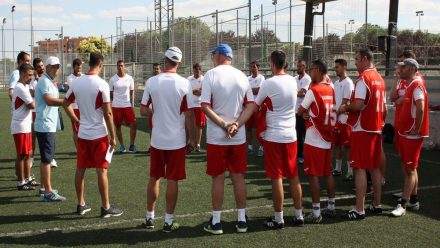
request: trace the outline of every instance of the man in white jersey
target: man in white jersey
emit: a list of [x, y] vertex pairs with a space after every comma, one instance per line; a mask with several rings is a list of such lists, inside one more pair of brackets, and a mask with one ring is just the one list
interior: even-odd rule
[[110, 78], [109, 83], [110, 90], [110, 94], [112, 101], [112, 109], [114, 117], [113, 118], [116, 130], [117, 137], [120, 144], [118, 151], [120, 153], [126, 152], [126, 147], [125, 147], [121, 128], [123, 124], [127, 125], [130, 129], [130, 143], [129, 152], [136, 153], [137, 149], [135, 145], [135, 141], [137, 128], [137, 123], [134, 111], [134, 81], [132, 77], [126, 73], [125, 68], [125, 64], [123, 60], [117, 60], [117, 74]]
[[12, 96], [12, 109], [11, 132], [13, 136], [16, 148], [17, 155], [15, 164], [17, 179], [17, 190], [34, 190], [35, 186], [39, 185], [31, 176], [30, 169], [31, 165], [32, 145], [32, 137], [31, 133], [32, 121], [32, 114], [31, 109], [35, 108], [35, 105], [29, 90], [28, 85], [31, 81], [34, 73], [32, 66], [28, 64], [22, 64], [19, 68], [19, 73], [20, 77], [14, 89]]
[[287, 56], [283, 51], [275, 50], [270, 57], [273, 77], [262, 82], [258, 95], [255, 100], [257, 105], [261, 106], [265, 109], [266, 130], [264, 131], [265, 163], [266, 177], [270, 178], [272, 182], [272, 194], [274, 209], [274, 217], [267, 220], [264, 224], [267, 228], [276, 229], [284, 228], [283, 207], [284, 198], [283, 181], [283, 177], [287, 178], [295, 207], [294, 218], [294, 223], [300, 226], [304, 225], [304, 220], [302, 212], [302, 189], [298, 175], [297, 160], [297, 146], [295, 124], [295, 108], [297, 96], [297, 86], [293, 77], [287, 74], [285, 70]]
[[203, 78], [202, 71], [200, 64], [198, 63], [193, 65], [193, 75], [187, 78], [192, 88], [192, 92], [194, 101], [194, 106], [193, 110], [194, 114], [196, 130], [195, 131], [195, 138], [196, 146], [195, 151], [200, 153], [200, 146], [202, 134], [202, 129], [206, 124], [206, 118], [205, 114], [201, 111], [201, 94]]
[[[336, 165], [332, 173], [334, 177], [342, 175], [342, 160], [344, 151], [349, 155], [350, 143], [351, 126], [347, 124], [347, 120], [348, 116], [345, 112], [337, 111], [338, 118], [336, 123], [334, 135], [334, 148], [336, 161]], [[354, 85], [352, 80], [348, 77], [346, 72], [347, 66], [347, 61], [343, 59], [335, 59], [335, 70], [338, 80], [334, 84], [335, 100], [336, 102], [335, 109], [339, 110], [340, 106], [343, 105], [349, 104], [352, 94], [354, 90]], [[345, 180], [351, 181], [353, 177], [353, 170], [350, 164], [349, 158], [347, 158], [347, 172]]]
[[[297, 95], [298, 96], [296, 106], [296, 113], [299, 107], [303, 101], [306, 93], [309, 88], [311, 82], [311, 78], [306, 72], [306, 62], [303, 60], [299, 60], [297, 63], [297, 71], [298, 75], [295, 78], [297, 85], [298, 92]], [[306, 131], [305, 125], [305, 121], [302, 116], [296, 114], [296, 126], [298, 145], [298, 151], [297, 155], [299, 164], [304, 162], [303, 155], [303, 150]]]
[[18, 68], [24, 63], [29, 64], [31, 59], [29, 54], [23, 51], [21, 51], [17, 56], [17, 69], [15, 69], [11, 74], [8, 83], [9, 86], [8, 93], [11, 101], [14, 88], [20, 77]]
[[[141, 103], [141, 115], [146, 116], [153, 117], [153, 124], [150, 157], [150, 177], [147, 190], [147, 199], [146, 228], [150, 229], [154, 228], [154, 216], [156, 203], [159, 195], [159, 187], [161, 176], [167, 179], [166, 199], [166, 208], [165, 221], [162, 231], [168, 233], [174, 231], [179, 228], [179, 224], [174, 220], [174, 212], [177, 201], [178, 193], [178, 181], [182, 180], [186, 178], [185, 164], [186, 142], [185, 121], [188, 128], [190, 138], [189, 145], [192, 149], [194, 145], [194, 128], [193, 111], [188, 111], [194, 103], [193, 99], [192, 89], [187, 79], [180, 76], [176, 73], [182, 58], [182, 53], [180, 49], [176, 47], [170, 47], [165, 53], [164, 63], [165, 67], [164, 71], [156, 76], [149, 78], [146, 84]], [[153, 104], [153, 110], [149, 107]]]
[[[150, 116], [151, 117], [146, 117], [147, 119], [147, 131], [149, 138], [151, 144], [151, 135], [153, 122], [152, 121], [152, 117]], [[159, 63], [153, 63], [153, 67], [152, 76], [153, 77], [161, 73], [161, 68]], [[150, 153], [150, 148], [148, 148], [147, 153], [147, 154]]]
[[223, 230], [221, 220], [221, 212], [223, 203], [225, 174], [228, 170], [233, 183], [238, 217], [236, 225], [237, 232], [247, 232], [248, 225], [246, 215], [246, 188], [244, 176], [247, 170], [247, 159], [246, 148], [245, 127], [243, 126], [253, 113], [256, 107], [253, 101], [253, 97], [252, 90], [244, 73], [232, 66], [232, 50], [228, 44], [221, 44], [211, 51], [212, 58], [216, 67], [205, 73], [203, 84], [202, 99], [202, 108], [208, 118], [207, 127], [207, 175], [212, 176], [212, 202], [213, 208], [212, 217], [204, 226], [204, 230], [213, 234], [222, 234]]
[[[250, 65], [251, 75], [248, 77], [249, 83], [252, 89], [252, 92], [254, 96], [254, 98], [256, 97], [259, 91], [261, 83], [265, 80], [265, 77], [259, 73], [259, 70], [260, 66], [256, 61], [252, 61]], [[256, 111], [246, 123], [246, 139], [248, 147], [248, 152], [249, 154], [253, 154], [253, 135], [252, 131], [257, 128], [257, 113]], [[260, 144], [258, 151], [257, 156], [262, 157], [264, 152], [263, 150], [263, 146]]]
[[[34, 70], [34, 74], [32, 79], [30, 83], [29, 84], [29, 90], [32, 96], [33, 98], [34, 96], [35, 90], [37, 83], [39, 79], [43, 75], [45, 71], [44, 64], [41, 58], [34, 58], [32, 63]], [[34, 124], [36, 116], [36, 112], [35, 108], [33, 109], [32, 110], [32, 146], [33, 152], [32, 150], [31, 165], [32, 168], [34, 161], [34, 157], [36, 145], [35, 140], [36, 142], [36, 137], [34, 128]]]
[[[63, 103], [65, 109], [72, 122], [76, 123], [80, 123], [78, 135], [77, 162], [77, 167], [75, 175], [75, 185], [78, 203], [77, 208], [77, 214], [83, 215], [92, 209], [86, 203], [84, 197], [84, 177], [86, 169], [91, 168], [96, 169], [98, 180], [98, 184], [102, 202], [101, 213], [101, 217], [105, 218], [122, 215], [123, 211], [110, 204], [108, 188], [108, 180], [107, 171], [109, 163], [106, 155], [109, 150], [114, 149], [116, 143], [115, 138], [112, 113], [110, 105], [110, 92], [108, 84], [98, 76], [103, 67], [104, 58], [99, 52], [91, 52], [89, 62], [89, 72], [79, 78], [70, 86]], [[76, 100], [81, 114], [81, 119], [78, 119], [71, 106]]]
[[[66, 90], [67, 90], [73, 85], [75, 80], [82, 76], [82, 63], [81, 59], [77, 58], [73, 60], [72, 65], [73, 70], [71, 74], [67, 77], [66, 82]], [[73, 138], [74, 143], [76, 148], [77, 148], [78, 133], [79, 129], [79, 124], [75, 123], [72, 122]], [[80, 112], [78, 108], [78, 106], [76, 102], [75, 101], [72, 105], [73, 110], [78, 119], [80, 119]]]

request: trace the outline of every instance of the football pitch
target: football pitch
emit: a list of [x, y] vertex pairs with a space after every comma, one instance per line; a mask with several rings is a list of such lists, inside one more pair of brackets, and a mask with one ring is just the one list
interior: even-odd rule
[[[292, 226], [293, 207], [290, 193], [285, 193], [286, 205], [284, 211], [286, 226], [283, 230], [266, 230], [262, 224], [265, 219], [273, 215], [271, 196], [271, 182], [265, 178], [263, 158], [248, 156], [248, 172], [246, 176], [248, 198], [249, 233], [237, 234], [235, 228], [236, 212], [231, 180], [227, 179], [225, 185], [224, 211], [222, 215], [224, 235], [214, 236], [203, 231], [203, 223], [209, 219], [211, 208], [211, 180], [205, 173], [206, 152], [194, 153], [187, 156], [187, 179], [180, 182], [175, 218], [181, 225], [180, 229], [171, 233], [163, 233], [162, 229], [165, 204], [164, 197], [165, 181], [161, 181], [161, 189], [156, 211], [156, 229], [146, 230], [142, 225], [146, 211], [146, 189], [149, 170], [149, 155], [145, 152], [149, 143], [145, 118], [138, 116], [138, 130], [136, 145], [141, 152], [134, 154], [127, 153], [114, 156], [109, 169], [110, 202], [125, 211], [122, 216], [105, 219], [99, 217], [101, 203], [98, 191], [96, 173], [92, 170], [87, 171], [85, 197], [92, 211], [83, 216], [76, 215], [76, 197], [74, 185], [76, 158], [70, 123], [63, 109], [65, 130], [57, 133], [56, 156], [58, 167], [52, 170], [52, 183], [54, 188], [68, 198], [66, 202], [46, 203], [37, 195], [37, 191], [17, 191], [14, 173], [15, 148], [10, 131], [10, 102], [6, 93], [0, 93], [0, 131], [0, 247], [24, 246], [41, 247], [51, 246], [60, 247], [82, 246], [107, 247], [135, 246], [144, 247], [310, 247], [440, 247], [440, 152], [423, 150], [419, 170], [419, 198], [421, 205], [420, 212], [407, 212], [406, 216], [399, 218], [391, 218], [388, 214], [396, 206], [396, 199], [392, 198], [393, 193], [400, 191], [403, 183], [399, 158], [395, 154], [393, 145], [386, 144], [387, 162], [386, 184], [383, 189], [383, 198], [384, 215], [366, 215], [366, 219], [361, 221], [349, 221], [342, 218], [324, 219], [323, 223], [318, 225], [307, 224], [301, 228]], [[344, 182], [342, 177], [336, 177], [337, 195], [336, 205], [339, 216], [352, 208], [354, 204], [353, 182]], [[299, 166], [304, 194], [303, 204], [305, 212], [310, 212], [311, 200], [307, 181]], [[39, 167], [37, 162], [31, 170], [39, 182]], [[326, 193], [323, 189], [321, 207], [326, 207]], [[128, 128], [123, 128], [125, 141], [128, 142]], [[367, 197], [367, 203], [371, 203], [372, 197]], [[38, 147], [36, 153], [37, 161], [39, 157]]]

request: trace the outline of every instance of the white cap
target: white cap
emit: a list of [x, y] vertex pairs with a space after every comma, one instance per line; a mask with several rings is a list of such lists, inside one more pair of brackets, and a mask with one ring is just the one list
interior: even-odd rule
[[48, 57], [45, 63], [45, 66], [50, 65], [60, 65], [60, 61], [57, 57], [51, 56], [49, 57]]
[[182, 57], [182, 53], [180, 49], [177, 47], [170, 47], [165, 53], [165, 57], [166, 57], [171, 60], [175, 62], [181, 62]]

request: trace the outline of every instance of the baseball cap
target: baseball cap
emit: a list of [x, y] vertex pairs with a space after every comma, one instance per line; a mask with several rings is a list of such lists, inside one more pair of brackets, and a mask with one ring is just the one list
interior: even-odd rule
[[45, 66], [50, 65], [60, 65], [60, 62], [58, 58], [53, 56], [49, 56], [51, 57], [48, 57], [45, 63]]
[[215, 53], [219, 53], [224, 55], [230, 58], [233, 58], [232, 48], [227, 44], [220, 44], [212, 50], [210, 51], [210, 55], [214, 55]]
[[419, 69], [419, 65], [417, 61], [415, 59], [410, 58], [403, 60], [404, 61], [398, 63], [399, 66], [403, 66], [407, 65], [413, 67], [417, 69]]
[[175, 62], [181, 62], [182, 57], [182, 53], [180, 49], [177, 47], [170, 47], [165, 53], [165, 57], [166, 57], [171, 60]]

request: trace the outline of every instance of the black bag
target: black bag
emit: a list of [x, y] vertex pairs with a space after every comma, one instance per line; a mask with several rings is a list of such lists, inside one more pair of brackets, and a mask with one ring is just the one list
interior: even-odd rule
[[393, 144], [394, 140], [394, 128], [392, 124], [386, 123], [382, 130], [383, 140], [384, 143]]

